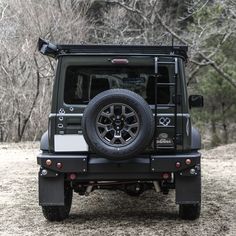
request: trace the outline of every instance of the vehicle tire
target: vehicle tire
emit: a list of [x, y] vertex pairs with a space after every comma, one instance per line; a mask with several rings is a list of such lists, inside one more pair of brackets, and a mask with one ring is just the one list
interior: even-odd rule
[[180, 204], [179, 207], [179, 215], [181, 219], [190, 220], [194, 220], [198, 218], [199, 218], [201, 209], [201, 204], [199, 203], [197, 204]]
[[83, 114], [82, 123], [83, 134], [85, 139], [92, 151], [104, 157], [115, 160], [120, 160], [134, 157], [143, 151], [152, 140], [154, 131], [154, 121], [153, 114], [147, 102], [139, 95], [131, 91], [123, 89], [111, 89], [100, 93], [90, 101]]
[[63, 206], [42, 206], [42, 209], [44, 217], [49, 221], [61, 221], [67, 218], [68, 218], [70, 212], [72, 201], [73, 192], [72, 188], [68, 186], [69, 187], [65, 187], [65, 191], [64, 195], [65, 199], [65, 205]]

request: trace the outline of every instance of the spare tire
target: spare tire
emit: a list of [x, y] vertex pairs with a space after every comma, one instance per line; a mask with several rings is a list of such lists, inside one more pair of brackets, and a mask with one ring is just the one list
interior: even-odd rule
[[91, 100], [85, 109], [82, 120], [82, 124], [83, 134], [85, 139], [92, 151], [104, 157], [115, 160], [120, 160], [134, 157], [143, 151], [151, 141], [153, 137], [154, 127], [154, 120], [152, 111], [146, 101], [139, 95], [131, 91], [124, 89], [111, 89], [100, 93]]

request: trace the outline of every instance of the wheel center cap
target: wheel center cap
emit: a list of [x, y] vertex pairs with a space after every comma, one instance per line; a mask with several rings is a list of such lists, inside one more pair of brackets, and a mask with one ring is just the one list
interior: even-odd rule
[[115, 119], [114, 123], [113, 121], [113, 126], [115, 130], [119, 131], [123, 129], [124, 125], [124, 122], [120, 119]]
[[121, 124], [121, 120], [115, 120], [115, 125], [120, 126]]

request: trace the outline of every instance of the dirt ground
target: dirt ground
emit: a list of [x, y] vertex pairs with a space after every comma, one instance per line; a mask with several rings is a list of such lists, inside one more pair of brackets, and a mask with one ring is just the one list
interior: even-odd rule
[[61, 223], [50, 223], [45, 220], [38, 205], [37, 194], [37, 175], [38, 167], [36, 163], [36, 155], [38, 151], [38, 143], [23, 143], [19, 144], [0, 144], [0, 235], [110, 235], [179, 235], [183, 236], [192, 235], [215, 235], [219, 236], [228, 235], [236, 236], [236, 144], [222, 146], [212, 150], [202, 151], [203, 155], [202, 163], [203, 189], [203, 194], [202, 213], [200, 219], [195, 221], [184, 221], [177, 218], [177, 207], [174, 202], [174, 191], [167, 196], [152, 191], [148, 191], [144, 193], [138, 198], [131, 197], [119, 191], [98, 191], [92, 192], [90, 196], [84, 197], [74, 195], [72, 208], [70, 218]]

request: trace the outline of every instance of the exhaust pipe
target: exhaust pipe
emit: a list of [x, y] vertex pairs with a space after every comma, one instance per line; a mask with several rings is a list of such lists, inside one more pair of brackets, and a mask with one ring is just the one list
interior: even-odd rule
[[153, 181], [153, 184], [156, 192], [161, 192], [161, 189], [158, 182], [157, 181]]
[[95, 182], [90, 182], [91, 185], [87, 186], [85, 193], [85, 196], [89, 196], [89, 195], [92, 191], [93, 187], [93, 183]]

